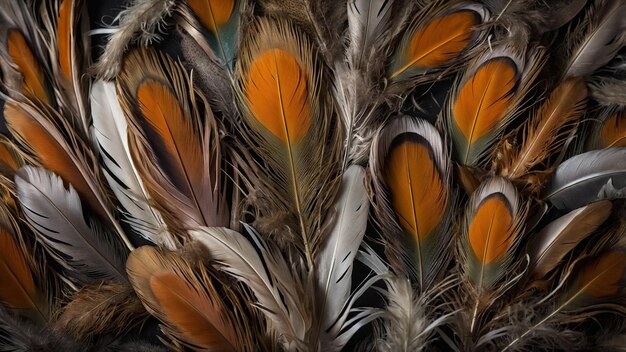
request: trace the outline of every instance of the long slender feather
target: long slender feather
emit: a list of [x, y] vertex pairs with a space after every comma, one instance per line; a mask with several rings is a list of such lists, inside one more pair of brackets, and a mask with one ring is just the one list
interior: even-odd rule
[[572, 51], [570, 60], [565, 66], [564, 77], [583, 77], [589, 75], [594, 71], [609, 62], [617, 53], [622, 48], [626, 41], [626, 36], [624, 33], [626, 29], [626, 6], [623, 2], [617, 1], [597, 0], [592, 9], [588, 12], [585, 25], [585, 30], [579, 32], [580, 34], [575, 39], [575, 46]]
[[559, 151], [565, 143], [567, 135], [571, 133], [571, 129], [575, 127], [585, 110], [587, 95], [586, 88], [583, 79], [570, 79], [560, 84], [550, 95], [544, 104], [528, 123], [524, 130], [523, 142], [512, 158], [508, 160], [501, 167], [500, 175], [514, 179], [525, 175], [534, 167], [541, 164], [552, 154]]
[[22, 76], [22, 80], [20, 90], [27, 98], [34, 100], [38, 100], [46, 104], [51, 104], [51, 93], [47, 85], [47, 78], [43, 67], [33, 52], [24, 36], [19, 30], [13, 29], [7, 34], [6, 43], [7, 47], [6, 50], [17, 70]]
[[572, 157], [558, 166], [550, 184], [544, 192], [543, 198], [559, 209], [573, 210], [599, 199], [599, 191], [610, 181], [618, 189], [626, 186], [626, 148], [611, 148], [602, 150], [591, 151]]
[[565, 256], [583, 240], [595, 231], [609, 216], [611, 212], [612, 206], [611, 202], [607, 200], [595, 202], [573, 211], [555, 220], [548, 224], [539, 232], [532, 237], [529, 241], [528, 253], [530, 258], [529, 272], [532, 277], [538, 279], [543, 277], [549, 272], [559, 265]]
[[320, 313], [320, 331], [326, 332], [331, 331], [331, 337], [321, 335], [323, 349], [341, 350], [351, 336], [342, 336], [343, 341], [336, 336], [332, 336], [332, 331], [342, 331], [344, 326], [332, 328], [338, 321], [345, 310], [349, 311], [352, 287], [352, 273], [354, 265], [354, 260], [365, 234], [369, 212], [369, 202], [364, 183], [365, 172], [362, 167], [354, 165], [348, 168], [344, 174], [342, 184], [335, 205], [334, 212], [329, 213], [334, 224], [325, 240], [320, 247], [320, 250], [315, 259], [317, 273], [316, 277], [319, 290], [317, 308]]
[[167, 228], [159, 212], [150, 205], [150, 198], [132, 161], [128, 140], [128, 128], [126, 118], [118, 100], [114, 84], [103, 81], [96, 81], [92, 86], [90, 95], [93, 124], [91, 129], [92, 137], [96, 142], [102, 158], [104, 173], [109, 185], [125, 211], [126, 220], [135, 231], [145, 238], [155, 243], [163, 245], [170, 249], [176, 248], [176, 242], [167, 231]]
[[189, 77], [182, 68], [169, 57], [154, 51], [135, 50], [126, 58], [123, 70], [118, 80], [121, 90], [121, 104], [131, 121], [129, 143], [134, 164], [141, 176], [145, 187], [159, 206], [166, 222], [172, 231], [199, 226], [222, 226], [228, 224], [228, 208], [219, 190], [221, 158], [215, 121], [208, 104], [200, 92], [196, 91]]
[[16, 175], [15, 180], [19, 199], [26, 218], [29, 224], [37, 234], [37, 238], [57, 262], [66, 269], [78, 283], [93, 283], [104, 279], [118, 282], [126, 280], [123, 265], [127, 253], [117, 239], [101, 229], [93, 222], [90, 226], [85, 220], [79, 196], [72, 186], [66, 189], [61, 178], [43, 169], [25, 166]]

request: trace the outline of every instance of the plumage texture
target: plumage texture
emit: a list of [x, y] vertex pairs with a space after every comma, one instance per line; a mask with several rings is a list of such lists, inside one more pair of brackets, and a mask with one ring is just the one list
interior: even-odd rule
[[0, 194], [0, 351], [498, 351], [619, 351], [626, 328], [626, 183], [625, 2], [610, 0], [414, 0], [142, 0], [103, 2], [76, 0], [0, 0]]

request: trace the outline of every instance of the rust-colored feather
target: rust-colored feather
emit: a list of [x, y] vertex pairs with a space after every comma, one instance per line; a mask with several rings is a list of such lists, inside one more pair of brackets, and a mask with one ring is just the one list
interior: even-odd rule
[[99, 211], [103, 218], [107, 218], [102, 205], [92, 191], [86, 180], [82, 177], [83, 173], [79, 169], [60, 142], [49, 133], [56, 129], [52, 126], [44, 127], [27, 113], [17, 106], [9, 102], [5, 106], [4, 115], [8, 125], [14, 133], [16, 133], [37, 157], [42, 166], [51, 171], [57, 174], [66, 182], [70, 183], [78, 192], [82, 198], [89, 203], [93, 210]]
[[468, 233], [471, 246], [474, 254], [481, 264], [486, 265], [499, 260], [503, 258], [510, 248], [514, 241], [513, 232], [513, 216], [506, 200], [500, 194], [495, 194], [489, 198], [485, 199], [479, 206], [470, 224]]
[[587, 264], [582, 268], [578, 275], [580, 287], [580, 292], [595, 298], [604, 298], [616, 295], [623, 287], [623, 281], [626, 270], [626, 254], [621, 252], [614, 251], [603, 255]]
[[626, 147], [626, 110], [614, 113], [603, 123], [600, 134], [600, 147], [603, 148], [622, 147]]
[[469, 44], [472, 36], [472, 30], [474, 26], [478, 24], [480, 19], [474, 11], [458, 11], [437, 18], [428, 23], [414, 33], [408, 42], [401, 58], [399, 67], [392, 73], [391, 78], [395, 78], [411, 68], [416, 68], [421, 70], [433, 68], [446, 64], [453, 59], [458, 57], [461, 53]]
[[27, 315], [41, 322], [47, 321], [48, 313], [43, 308], [39, 294], [33, 275], [23, 251], [11, 234], [5, 228], [0, 228], [0, 281], [2, 284], [0, 287], [0, 302], [11, 308], [28, 311]]
[[499, 124], [510, 105], [516, 84], [517, 70], [513, 61], [506, 58], [495, 58], [484, 63], [476, 72], [461, 88], [453, 107], [454, 121], [470, 145], [483, 137]]
[[294, 56], [283, 50], [274, 48], [261, 53], [251, 64], [246, 81], [245, 90], [251, 112], [262, 126], [283, 142], [289, 145], [295, 144], [303, 138], [307, 133], [311, 124], [311, 115], [308, 97], [307, 79], [306, 74]]
[[17, 30], [11, 30], [7, 37], [7, 51], [13, 62], [17, 67], [18, 71], [22, 74], [23, 79], [22, 86], [22, 91], [25, 96], [34, 100], [38, 100], [47, 104], [50, 103], [46, 87], [46, 79], [43, 68], [33, 53], [22, 33]]
[[392, 204], [402, 227], [419, 241], [423, 241], [441, 221], [447, 207], [448, 191], [433, 158], [432, 153], [427, 146], [419, 141], [414, 141], [409, 139], [399, 143], [391, 149], [387, 157], [385, 172], [385, 179], [391, 194]]
[[131, 253], [127, 262], [127, 270], [132, 284], [148, 311], [164, 323], [164, 331], [170, 336], [196, 351], [239, 351], [247, 349], [246, 344], [243, 331], [237, 331], [229, 317], [223, 301], [224, 297], [219, 296], [204, 267], [193, 267], [184, 259], [174, 253], [162, 251], [152, 247], [142, 247]]
[[60, 4], [57, 21], [57, 43], [59, 63], [61, 71], [66, 79], [71, 80], [72, 76], [72, 65], [73, 35], [74, 9], [76, 0], [63, 0]]
[[218, 28], [228, 22], [235, 8], [235, 0], [188, 0], [188, 3], [204, 27], [205, 27], [215, 34], [217, 34]]
[[501, 175], [511, 178], [517, 178], [526, 174], [535, 166], [540, 164], [554, 152], [557, 152], [564, 143], [568, 133], [585, 111], [587, 95], [586, 85], [582, 78], [565, 80], [551, 93], [547, 101], [529, 122], [522, 145], [513, 158], [509, 160], [508, 165], [504, 165]]
[[2, 137], [0, 137], [0, 164], [4, 165], [14, 172], [21, 166], [19, 160], [15, 157], [11, 143], [9, 140]]

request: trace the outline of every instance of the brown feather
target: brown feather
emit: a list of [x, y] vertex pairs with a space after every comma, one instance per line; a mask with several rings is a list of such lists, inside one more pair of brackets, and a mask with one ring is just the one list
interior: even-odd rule
[[38, 100], [46, 104], [50, 104], [50, 99], [49, 94], [46, 88], [46, 77], [44, 74], [44, 69], [39, 62], [33, 53], [22, 33], [17, 30], [11, 30], [7, 37], [7, 50], [17, 69], [22, 76], [22, 92], [28, 98], [34, 100]]

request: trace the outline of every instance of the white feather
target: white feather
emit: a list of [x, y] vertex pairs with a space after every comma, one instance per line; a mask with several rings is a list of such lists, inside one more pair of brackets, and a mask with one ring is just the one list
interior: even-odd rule
[[90, 97], [93, 123], [91, 130], [92, 137], [96, 146], [100, 151], [104, 165], [104, 175], [111, 189], [123, 208], [129, 224], [141, 236], [154, 243], [162, 245], [170, 249], [176, 249], [176, 244], [172, 237], [167, 231], [166, 226], [157, 210], [149, 205], [149, 197], [130, 156], [127, 133], [127, 123], [126, 118], [117, 98], [115, 83], [98, 80], [92, 86]]

